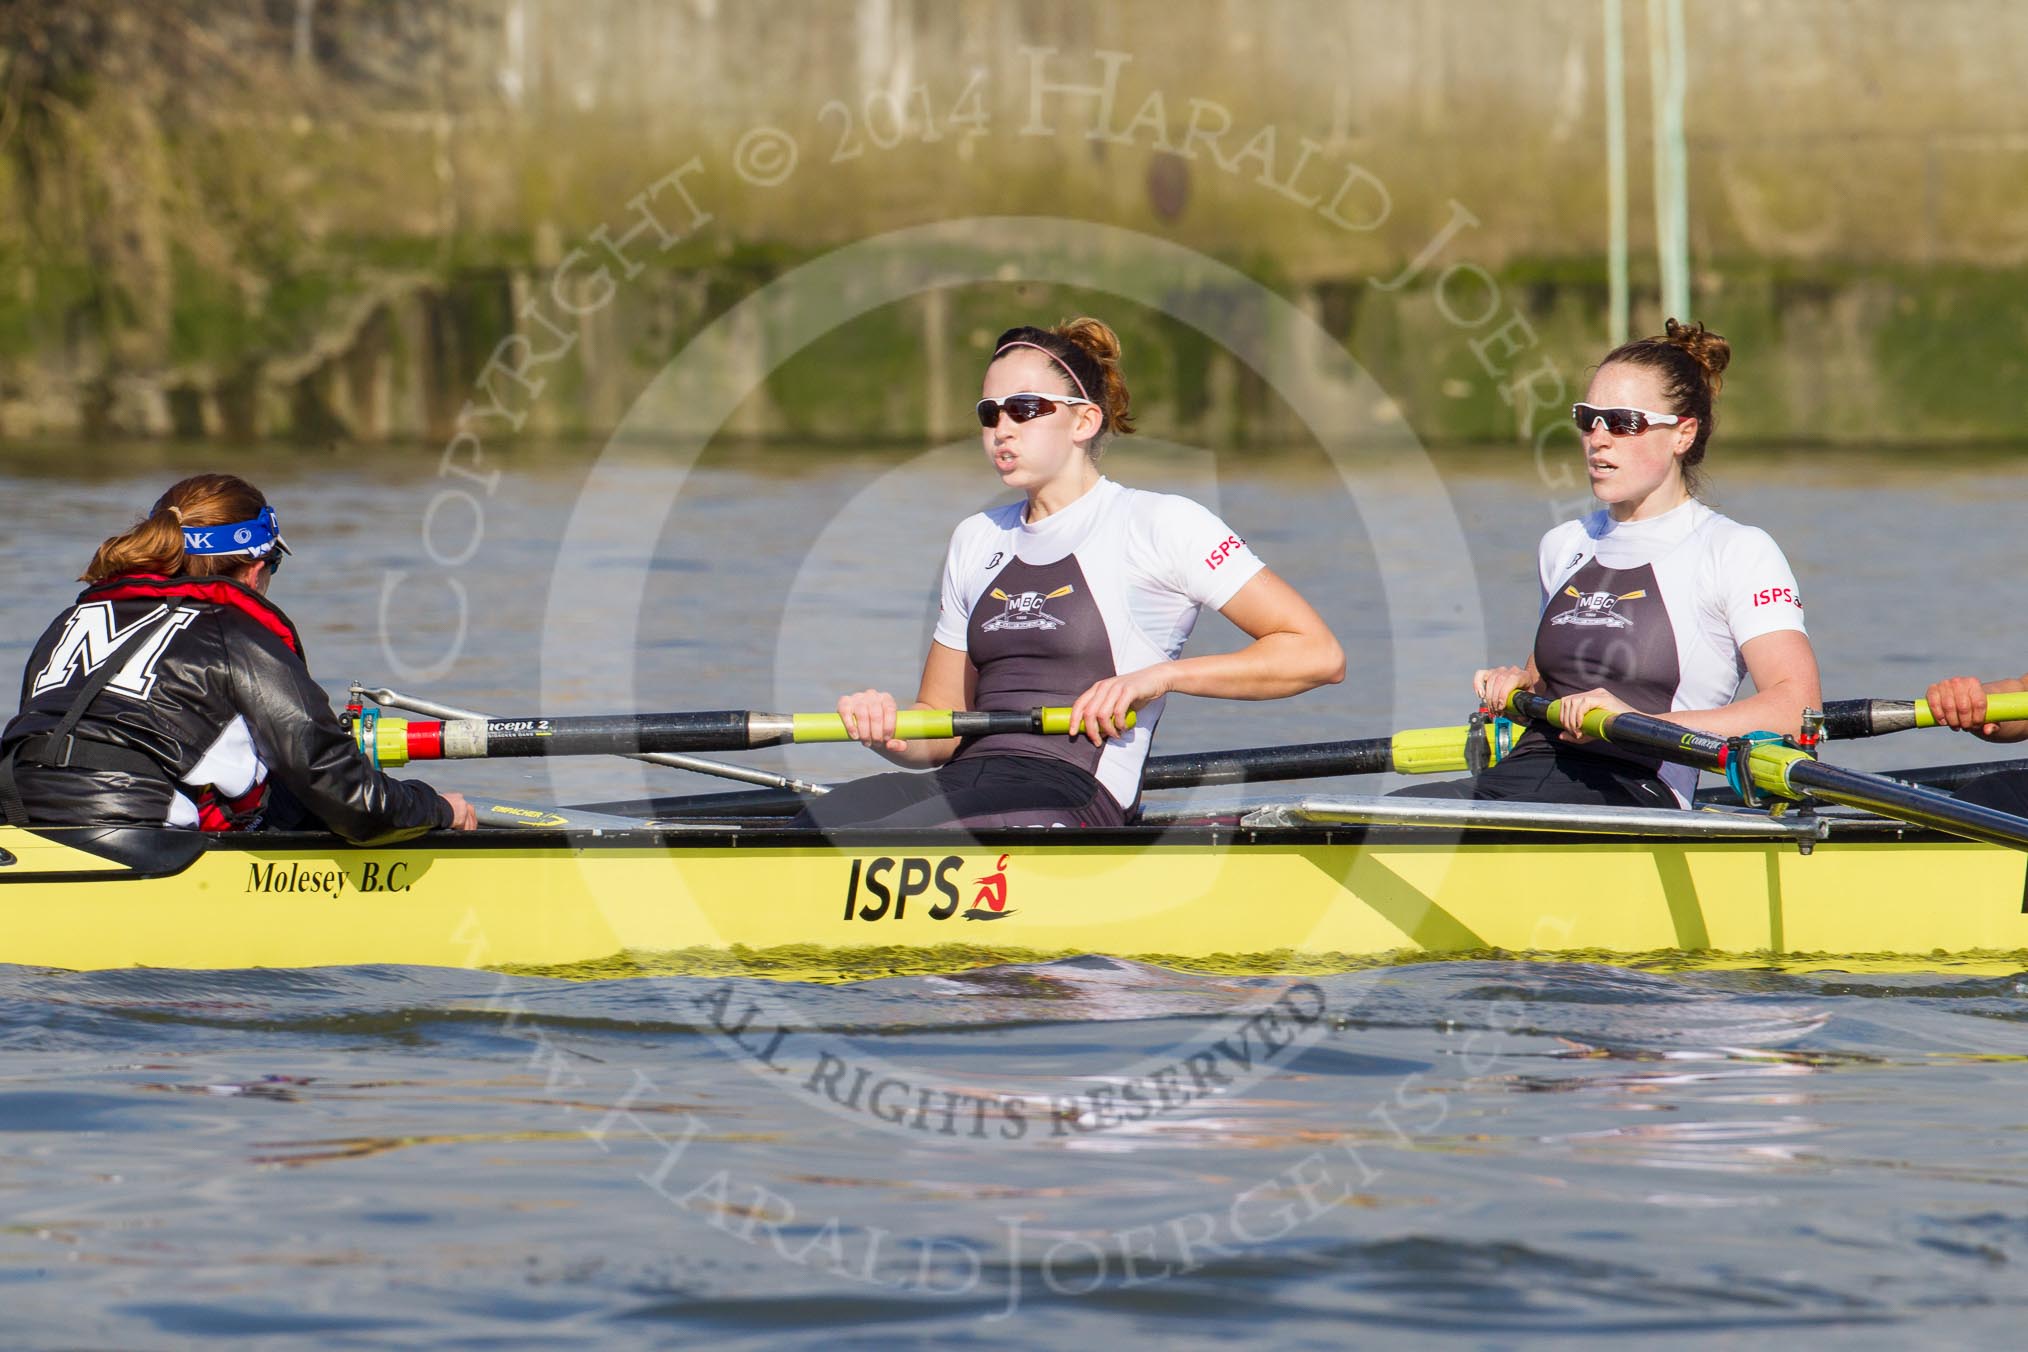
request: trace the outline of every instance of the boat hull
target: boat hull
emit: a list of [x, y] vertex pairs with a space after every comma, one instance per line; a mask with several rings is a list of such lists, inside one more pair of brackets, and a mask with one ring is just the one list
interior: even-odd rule
[[2028, 944], [2028, 855], [1890, 827], [1810, 841], [1326, 826], [1264, 830], [1183, 827], [1043, 841], [1032, 831], [982, 839], [925, 832], [820, 841], [776, 831], [630, 830], [583, 834], [489, 831], [360, 849], [326, 837], [223, 837], [192, 845], [184, 862], [110, 859], [63, 832], [0, 831], [0, 905], [7, 908], [0, 962], [69, 969], [302, 967], [365, 964], [524, 969], [601, 976], [637, 971], [728, 971], [805, 979], [958, 968], [1013, 958], [1088, 952], [1235, 972], [1315, 970], [1490, 951], [1571, 958], [1672, 954], [1685, 964], [1827, 957], [1914, 968], [1969, 962], [2015, 971]]

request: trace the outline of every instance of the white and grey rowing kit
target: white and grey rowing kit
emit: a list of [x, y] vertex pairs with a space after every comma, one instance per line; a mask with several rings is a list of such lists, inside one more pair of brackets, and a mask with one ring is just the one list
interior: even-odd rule
[[[1535, 662], [1551, 697], [1602, 687], [1643, 712], [1716, 709], [1734, 702], [1748, 670], [1741, 649], [1753, 639], [1779, 631], [1805, 632], [1801, 596], [1786, 558], [1765, 530], [1742, 525], [1693, 500], [1653, 519], [1618, 523], [1604, 510], [1554, 528], [1543, 537], [1538, 560], [1544, 603], [1534, 645]], [[1695, 792], [1697, 770], [1669, 763], [1656, 772], [1686, 806]], [[1541, 755], [1549, 749], [1537, 733], [1518, 743], [1514, 755]], [[1587, 748], [1656, 768], [1658, 762], [1604, 746]]]
[[[973, 707], [988, 710], [1067, 705], [1097, 681], [1177, 657], [1204, 608], [1220, 609], [1264, 567], [1252, 550], [1217, 516], [1189, 498], [1130, 489], [1105, 478], [1073, 504], [1031, 525], [1023, 501], [968, 517], [956, 528], [948, 551], [935, 642], [967, 654], [979, 674]], [[1097, 748], [1084, 739], [988, 736], [967, 745], [962, 754], [1041, 756], [1068, 761], [1096, 777], [1123, 808], [1132, 806], [1164, 702], [1159, 699], [1139, 711], [1135, 728]]]

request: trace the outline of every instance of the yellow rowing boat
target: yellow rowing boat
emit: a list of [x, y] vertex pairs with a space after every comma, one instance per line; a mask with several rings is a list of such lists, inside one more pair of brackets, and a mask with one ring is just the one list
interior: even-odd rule
[[830, 839], [742, 820], [642, 821], [581, 811], [486, 804], [483, 829], [364, 849], [321, 835], [202, 836], [184, 832], [0, 829], [0, 961], [58, 968], [228, 968], [387, 964], [534, 970], [567, 977], [703, 971], [813, 980], [964, 967], [1062, 954], [1109, 954], [1179, 967], [1258, 973], [1329, 970], [1452, 955], [1506, 954], [1702, 965], [1796, 965], [2017, 970], [2028, 965], [2028, 855], [1853, 812], [1650, 811], [1348, 797], [1233, 800], [1165, 809], [1130, 831], [834, 834]]

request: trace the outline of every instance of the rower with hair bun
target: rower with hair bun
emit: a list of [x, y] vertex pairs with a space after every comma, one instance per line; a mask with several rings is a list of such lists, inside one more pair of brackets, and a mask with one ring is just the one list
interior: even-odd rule
[[[987, 368], [977, 409], [987, 461], [1021, 499], [961, 521], [947, 551], [938, 619], [914, 708], [1020, 710], [1039, 705], [1071, 707], [1070, 737], [1016, 733], [912, 742], [895, 739], [897, 701], [872, 688], [842, 697], [836, 707], [853, 736], [897, 764], [934, 773], [884, 773], [843, 786], [813, 801], [801, 821], [816, 825], [1114, 826], [1124, 823], [1138, 803], [1142, 772], [1165, 699], [1171, 693], [1253, 700], [1290, 696], [1344, 678], [1344, 654], [1320, 616], [1290, 585], [1268, 570], [1231, 526], [1188, 498], [1127, 488], [1099, 474], [1099, 460], [1108, 438], [1134, 430], [1116, 335], [1104, 322], [1082, 317], [1050, 329], [1018, 327], [1001, 334]], [[1205, 608], [1220, 610], [1254, 641], [1233, 653], [1181, 659], [1182, 645]]]
[[[1598, 511], [1550, 530], [1540, 542], [1538, 566], [1543, 602], [1533, 650], [1526, 665], [1483, 669], [1474, 675], [1474, 691], [1488, 712], [1501, 712], [1517, 688], [1556, 698], [1562, 728], [1529, 728], [1506, 758], [1473, 779], [1399, 790], [1400, 794], [1633, 806], [1688, 806], [1698, 772], [1600, 743], [1580, 731], [1588, 711], [1643, 712], [1691, 729], [1734, 737], [1758, 731], [1798, 734], [1804, 710], [1820, 705], [1820, 680], [1795, 578], [1780, 548], [1765, 531], [1737, 523], [1696, 499], [1700, 470], [1714, 426], [1714, 404], [1732, 353], [1722, 336], [1671, 319], [1663, 335], [1622, 344], [1600, 362], [1583, 402], [1572, 406]], [[1752, 676], [1756, 693], [1738, 698], [1746, 675]]]
[[197, 828], [222, 832], [257, 827], [328, 828], [354, 842], [391, 842], [434, 828], [473, 828], [476, 813], [458, 794], [440, 795], [423, 782], [394, 779], [372, 766], [338, 722], [327, 697], [308, 672], [296, 628], [266, 594], [288, 550], [274, 509], [258, 489], [232, 474], [201, 474], [170, 486], [140, 523], [101, 544], [81, 579], [89, 585], [35, 643], [24, 676], [20, 711], [0, 736], [0, 814], [9, 825]]

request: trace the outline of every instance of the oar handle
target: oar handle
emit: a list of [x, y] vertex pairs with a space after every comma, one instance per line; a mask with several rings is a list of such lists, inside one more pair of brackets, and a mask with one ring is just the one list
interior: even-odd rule
[[[1722, 774], [1734, 766], [1735, 740], [1635, 712], [1615, 712], [1593, 708], [1580, 720], [1583, 733], [1620, 747], [1651, 751], [1664, 760]], [[1791, 776], [1802, 766], [1818, 764], [1809, 752], [1780, 741], [1748, 743], [1744, 772], [1759, 791], [1790, 800], [1801, 800], [1809, 789]], [[1517, 690], [1510, 698], [1510, 709], [1520, 718], [1560, 725], [1560, 701]]]
[[[1071, 709], [1062, 707], [1044, 707], [1021, 711], [898, 710], [895, 737], [905, 741], [974, 737], [1011, 732], [1064, 736], [1071, 733]], [[842, 716], [834, 712], [782, 715], [754, 715], [754, 720], [788, 718], [787, 734], [775, 740], [802, 744], [858, 740], [847, 731]], [[1131, 711], [1122, 722], [1130, 729], [1138, 720]]]
[[[1560, 727], [1562, 723], [1560, 701], [1526, 691], [1516, 690], [1509, 696], [1508, 711], [1513, 718], [1552, 724]], [[1588, 712], [1582, 723], [1582, 729], [1587, 735], [1603, 740], [1611, 740], [1607, 732], [1609, 721], [1613, 716], [1610, 710], [1595, 709]]]
[[[775, 714], [744, 711], [713, 711], [551, 718], [418, 721], [381, 717], [374, 710], [355, 717], [353, 732], [359, 747], [378, 765], [391, 767], [428, 760], [742, 750], [788, 743], [852, 741], [839, 714]], [[910, 740], [1012, 734], [1068, 735], [1072, 728], [1069, 708], [1036, 708], [1012, 711], [903, 710], [898, 712], [896, 738]], [[1131, 728], [1137, 721], [1131, 712], [1123, 721]]]

